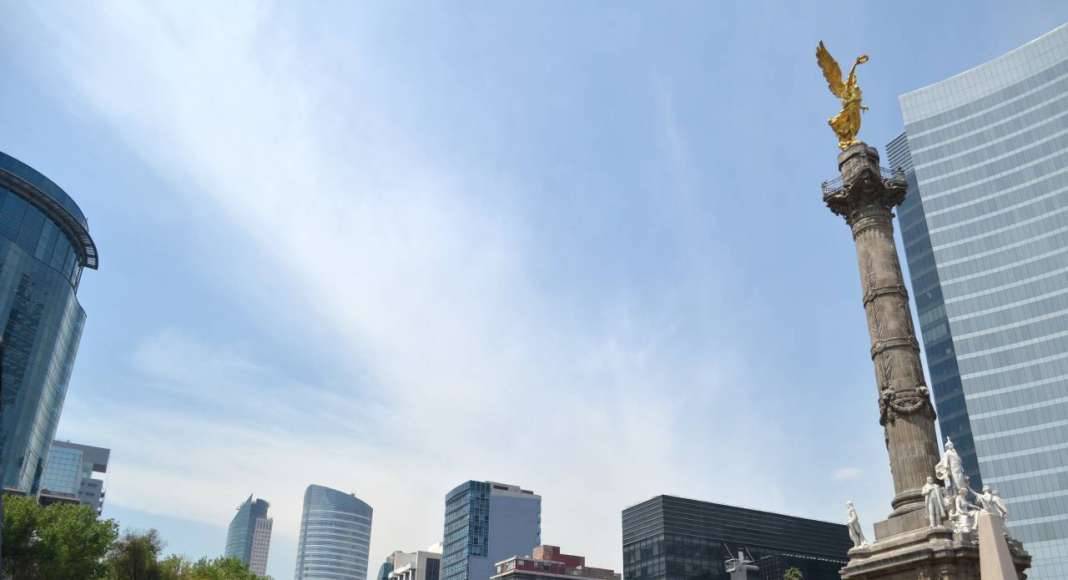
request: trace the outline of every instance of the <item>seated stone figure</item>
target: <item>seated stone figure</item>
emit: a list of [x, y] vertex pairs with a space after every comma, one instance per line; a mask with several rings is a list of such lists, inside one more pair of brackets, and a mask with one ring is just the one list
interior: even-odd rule
[[968, 490], [962, 487], [958, 489], [956, 497], [954, 501], [954, 509], [952, 515], [952, 520], [954, 523], [954, 531], [961, 533], [969, 533], [974, 530], [974, 525], [975, 521], [974, 516], [979, 509], [977, 506], [968, 501], [967, 496]]

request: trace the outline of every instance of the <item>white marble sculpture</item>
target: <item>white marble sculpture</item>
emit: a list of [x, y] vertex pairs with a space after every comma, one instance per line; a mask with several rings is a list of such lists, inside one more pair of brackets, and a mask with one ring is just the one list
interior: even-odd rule
[[994, 514], [1000, 515], [999, 511], [994, 503], [992, 491], [989, 485], [984, 485], [981, 493], [972, 492], [975, 496], [979, 506], [983, 511]]
[[858, 514], [852, 501], [847, 501], [847, 525], [850, 537], [853, 543], [854, 548], [863, 546], [868, 544], [866, 540], [860, 523]]
[[964, 488], [959, 488], [954, 501], [954, 508], [952, 516], [954, 524], [954, 531], [965, 534], [970, 533], [974, 528], [974, 517], [979, 508], [967, 500], [968, 489]]
[[938, 478], [943, 481], [947, 490], [954, 494], [960, 489], [967, 489], [967, 481], [959, 454], [957, 453], [951, 440], [947, 437], [945, 445], [945, 452], [943, 457], [939, 463], [935, 465], [935, 473]]
[[998, 513], [1003, 519], [1007, 519], [1008, 512], [1006, 503], [1000, 496], [998, 490], [994, 489], [991, 492], [991, 500]]
[[930, 527], [934, 527], [941, 526], [946, 515], [945, 505], [942, 490], [942, 486], [934, 482], [934, 477], [928, 476], [927, 481], [921, 490], [925, 499], [926, 509]]

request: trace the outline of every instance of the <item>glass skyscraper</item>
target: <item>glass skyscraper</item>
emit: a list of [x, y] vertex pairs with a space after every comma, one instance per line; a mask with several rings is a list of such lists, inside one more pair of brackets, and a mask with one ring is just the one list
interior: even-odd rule
[[1009, 503], [1009, 528], [1035, 558], [1028, 577], [1039, 580], [1068, 577], [1068, 28], [1068, 24], [996, 59], [948, 79], [900, 97], [906, 133], [888, 145], [889, 163], [906, 171], [910, 192], [898, 213], [942, 432], [953, 439], [975, 487], [983, 483], [999, 490]]
[[109, 449], [61, 441], [54, 441], [50, 447], [45, 466], [39, 485], [39, 498], [42, 504], [58, 501], [72, 501], [90, 506], [99, 514], [102, 510], [104, 498], [103, 481], [93, 477], [94, 472], [106, 473], [110, 455]]
[[295, 575], [295, 580], [367, 580], [367, 572], [373, 509], [354, 495], [318, 485], [310, 485], [305, 492]]
[[805, 580], [839, 580], [839, 570], [847, 564], [847, 551], [852, 545], [845, 525], [670, 496], [658, 496], [622, 511], [622, 526], [624, 580], [729, 580], [728, 562], [740, 552], [758, 568], [756, 576], [763, 579], [780, 580], [788, 568], [798, 568]]
[[262, 499], [253, 500], [252, 495], [240, 505], [228, 528], [225, 551], [225, 556], [238, 559], [248, 567], [250, 571], [260, 576], [265, 576], [273, 521], [268, 515], [269, 503]]
[[449, 492], [446, 497], [442, 565], [441, 577], [445, 580], [487, 580], [496, 573], [494, 564], [513, 556], [531, 554], [534, 548], [540, 544], [540, 527], [541, 497], [517, 486], [490, 482], [468, 481]]
[[83, 268], [97, 269], [97, 250], [88, 230], [87, 220], [75, 202], [58, 186], [36, 170], [4, 153], [0, 153], [0, 324], [3, 330], [2, 393], [3, 416], [0, 431], [0, 482], [3, 488], [29, 493], [36, 493], [49, 448], [55, 435], [86, 315], [79, 303], [76, 294]]

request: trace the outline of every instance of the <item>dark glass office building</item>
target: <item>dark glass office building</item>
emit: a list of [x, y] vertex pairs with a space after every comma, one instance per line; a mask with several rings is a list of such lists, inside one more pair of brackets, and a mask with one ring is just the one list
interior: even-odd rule
[[3, 330], [2, 393], [3, 415], [0, 435], [3, 452], [0, 462], [0, 481], [3, 487], [25, 493], [36, 493], [49, 448], [55, 435], [86, 316], [76, 295], [83, 268], [98, 268], [97, 250], [88, 230], [87, 220], [77, 205], [61, 188], [37, 171], [4, 153], [0, 153], [0, 324]]
[[904, 169], [910, 190], [898, 213], [941, 430], [955, 442], [975, 488], [985, 484], [998, 489], [1009, 505], [1009, 528], [1034, 557], [1029, 577], [1038, 580], [1068, 578], [1068, 24], [980, 66], [900, 97], [906, 132], [887, 146], [890, 165]]
[[624, 580], [730, 580], [725, 562], [742, 551], [760, 567], [763, 561], [761, 576], [797, 566], [806, 580], [839, 580], [838, 570], [847, 564], [847, 551], [852, 545], [844, 525], [670, 496], [659, 496], [623, 510], [622, 523]]
[[444, 580], [487, 580], [496, 573], [495, 564], [512, 556], [531, 554], [534, 548], [541, 544], [540, 529], [541, 497], [517, 486], [490, 482], [468, 481], [449, 492], [446, 497], [441, 574]]

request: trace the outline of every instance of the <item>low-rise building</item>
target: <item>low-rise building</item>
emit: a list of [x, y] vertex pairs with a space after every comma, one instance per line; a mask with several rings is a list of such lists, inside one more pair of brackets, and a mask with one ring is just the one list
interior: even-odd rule
[[389, 580], [391, 572], [393, 571], [395, 558], [398, 554], [402, 554], [405, 552], [399, 551], [395, 551], [390, 554], [380, 566], [377, 576], [376, 575], [377, 580]]
[[389, 575], [389, 580], [440, 580], [441, 556], [441, 551], [434, 551], [432, 546], [431, 550], [411, 552], [394, 552], [392, 556], [393, 564], [393, 569]]
[[[774, 574], [796, 567], [806, 580], [839, 580], [839, 568], [846, 565], [851, 543], [846, 525], [738, 507], [669, 496], [658, 496], [623, 510], [622, 519], [624, 572], [628, 580], [670, 580], [680, 578], [700, 578], [704, 580], [734, 580], [738, 578], [767, 578], [782, 580]], [[738, 553], [743, 553], [740, 566]]]
[[530, 556], [514, 556], [496, 564], [496, 573], [491, 580], [546, 580], [562, 578], [584, 578], [596, 580], [621, 580], [621, 575], [613, 570], [586, 566], [584, 557], [561, 553], [558, 546], [543, 545], [535, 547]]

